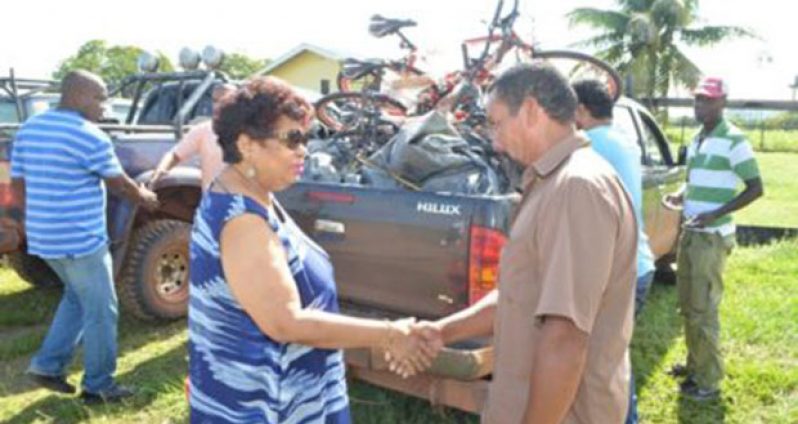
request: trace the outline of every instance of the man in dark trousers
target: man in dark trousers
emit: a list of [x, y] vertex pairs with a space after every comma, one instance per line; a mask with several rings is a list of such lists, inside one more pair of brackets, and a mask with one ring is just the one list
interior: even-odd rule
[[95, 125], [102, 117], [102, 105], [107, 99], [107, 87], [98, 76], [85, 71], [72, 71], [62, 81], [62, 94], [58, 108], [33, 116], [21, 127], [13, 144], [11, 174], [17, 201], [24, 200], [24, 219], [28, 253], [42, 257], [64, 283], [64, 294], [42, 345], [31, 361], [27, 373], [35, 384], [63, 393], [75, 393], [75, 388], [64, 377], [78, 344], [83, 344], [85, 370], [81, 396], [86, 403], [116, 401], [134, 394], [132, 389], [118, 384], [112, 379], [116, 368], [118, 309], [112, 274], [113, 269], [106, 226], [106, 185], [114, 192], [150, 210], [158, 209], [158, 201], [154, 193], [130, 179], [121, 168], [110, 137]]
[[[643, 196], [641, 150], [634, 140], [613, 125], [613, 114], [614, 102], [605, 84], [598, 79], [579, 80], [573, 84], [578, 100], [576, 115], [577, 127], [583, 130], [591, 141], [591, 145], [595, 151], [612, 165], [628, 191], [635, 209], [638, 227], [637, 266], [635, 301], [635, 317], [640, 313], [655, 273], [654, 257], [649, 244], [649, 240], [644, 231], [643, 210]], [[634, 380], [632, 376], [630, 387], [630, 405], [626, 423], [633, 424], [638, 423], [637, 399], [634, 393]]]

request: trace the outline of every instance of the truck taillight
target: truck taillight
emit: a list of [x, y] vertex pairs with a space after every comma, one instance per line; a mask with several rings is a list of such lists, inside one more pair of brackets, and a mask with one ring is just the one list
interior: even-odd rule
[[479, 300], [491, 291], [497, 287], [500, 253], [506, 241], [506, 236], [500, 231], [483, 227], [473, 226], [470, 232], [469, 261], [469, 304], [473, 304]]
[[14, 197], [12, 188], [9, 183], [0, 183], [0, 207], [9, 207], [14, 205]]
[[8, 207], [14, 205], [14, 193], [11, 185], [10, 170], [10, 163], [7, 161], [0, 161], [0, 207]]

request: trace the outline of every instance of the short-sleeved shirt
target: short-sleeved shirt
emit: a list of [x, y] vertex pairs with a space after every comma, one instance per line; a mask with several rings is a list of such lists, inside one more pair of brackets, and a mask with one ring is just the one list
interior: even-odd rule
[[650, 247], [649, 240], [644, 230], [643, 211], [643, 193], [641, 155], [641, 149], [628, 136], [619, 129], [610, 125], [601, 125], [586, 131], [592, 146], [596, 152], [612, 165], [625, 187], [629, 192], [634, 207], [638, 225], [637, 270], [638, 278], [655, 270], [654, 257]]
[[523, 177], [524, 194], [500, 260], [498, 305], [494, 327], [495, 354], [493, 378], [483, 419], [488, 423], [520, 423], [527, 406], [534, 354], [540, 335], [542, 320], [546, 315], [568, 318], [582, 331], [588, 334], [587, 358], [576, 395], [564, 423], [621, 423], [627, 412], [629, 371], [628, 350], [633, 324], [634, 279], [636, 272], [637, 225], [629, 197], [611, 166], [591, 149], [581, 133], [560, 142], [526, 170]]
[[212, 120], [208, 120], [194, 126], [191, 130], [189, 130], [177, 145], [173, 149], [179, 160], [185, 161], [199, 154], [203, 189], [207, 189], [213, 180], [219, 173], [224, 166], [222, 152], [217, 140], [217, 136], [213, 130], [212, 124]]
[[[713, 211], [734, 199], [742, 182], [760, 177], [759, 169], [751, 146], [741, 131], [723, 118], [708, 136], [701, 141], [701, 131], [696, 136], [688, 149], [687, 176], [687, 189], [685, 197], [683, 213], [688, 219], [702, 213]], [[724, 236], [733, 235], [736, 231], [731, 214], [727, 214], [700, 229], [690, 229], [694, 231], [715, 232]]]
[[111, 139], [101, 129], [75, 112], [59, 109], [47, 111], [32, 117], [17, 132], [12, 149], [11, 177], [25, 180], [25, 223], [28, 252], [46, 258], [78, 257], [92, 253], [108, 243], [106, 224], [106, 191], [103, 179], [121, 176], [123, 172], [115, 153]]

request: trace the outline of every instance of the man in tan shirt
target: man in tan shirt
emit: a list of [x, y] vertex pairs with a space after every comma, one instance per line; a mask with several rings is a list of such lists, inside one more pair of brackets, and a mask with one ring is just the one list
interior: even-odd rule
[[576, 98], [565, 77], [552, 67], [543, 63], [517, 66], [502, 74], [489, 90], [488, 113], [495, 146], [526, 167], [523, 179], [523, 196], [500, 260], [499, 288], [470, 308], [429, 325], [429, 337], [439, 336], [446, 343], [493, 333], [495, 348], [493, 379], [482, 418], [485, 423], [622, 423], [626, 416], [628, 397], [628, 348], [632, 332], [637, 229], [631, 201], [611, 166], [593, 151], [584, 135], [574, 130]]

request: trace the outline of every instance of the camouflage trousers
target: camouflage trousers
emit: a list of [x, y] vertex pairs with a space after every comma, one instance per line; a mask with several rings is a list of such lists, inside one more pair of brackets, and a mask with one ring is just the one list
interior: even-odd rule
[[723, 282], [722, 275], [727, 257], [735, 246], [734, 235], [724, 236], [718, 234], [685, 230], [680, 238], [677, 259], [677, 284], [679, 304], [684, 323], [687, 352], [687, 372], [702, 389], [717, 389], [723, 376], [723, 366], [719, 343], [719, 307], [723, 292]]

